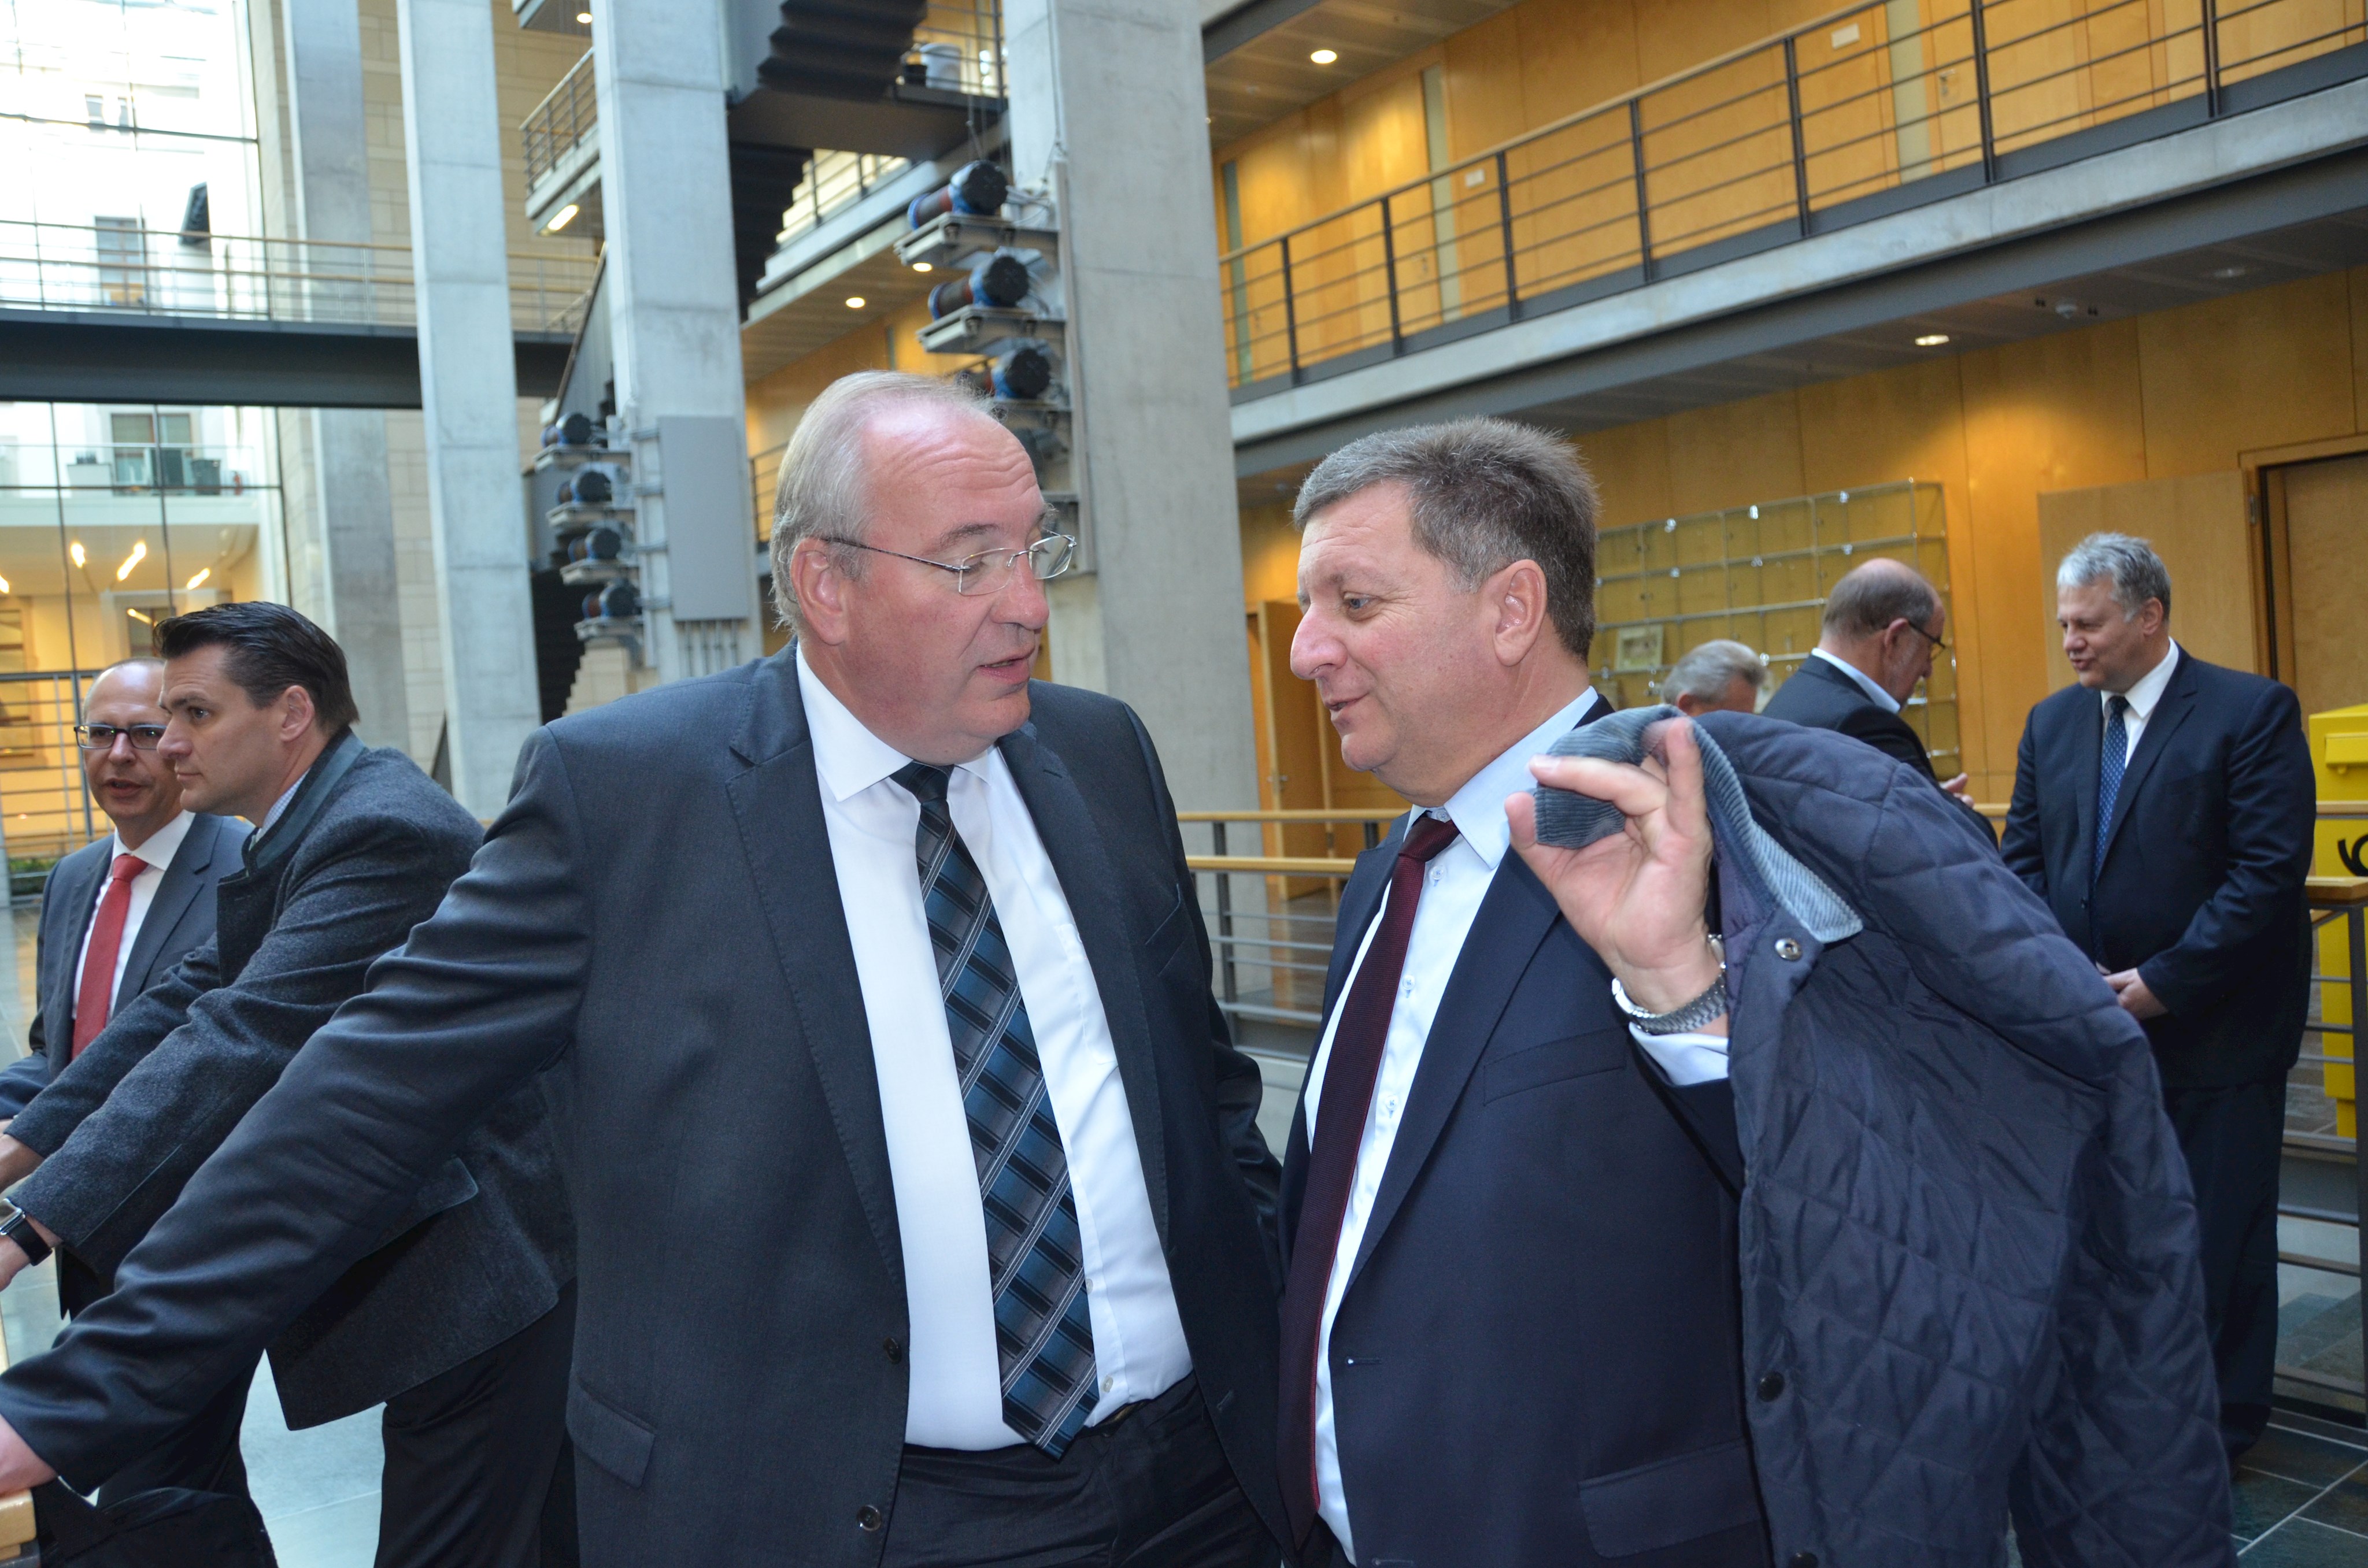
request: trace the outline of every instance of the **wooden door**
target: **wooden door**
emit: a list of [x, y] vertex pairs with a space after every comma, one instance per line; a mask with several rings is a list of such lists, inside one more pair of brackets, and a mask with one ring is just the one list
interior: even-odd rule
[[[1317, 810], [1326, 806], [1322, 729], [1329, 727], [1312, 686], [1291, 674], [1290, 646], [1302, 615], [1295, 602], [1269, 600], [1249, 612], [1248, 624], [1261, 808], [1267, 810]], [[1266, 854], [1325, 858], [1332, 853], [1325, 824], [1267, 824], [1263, 837]], [[1318, 879], [1278, 878], [1269, 894], [1283, 901], [1325, 890], [1328, 884]]]
[[2282, 538], [2273, 543], [2283, 558], [2277, 572], [2280, 676], [2294, 687], [2305, 714], [2368, 702], [2368, 453], [2287, 467], [2280, 472], [2283, 496]]

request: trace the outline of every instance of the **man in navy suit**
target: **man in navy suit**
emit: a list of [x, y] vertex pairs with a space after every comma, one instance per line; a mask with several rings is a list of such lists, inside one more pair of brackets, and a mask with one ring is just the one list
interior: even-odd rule
[[1848, 572], [1834, 584], [1822, 612], [1820, 642], [1765, 704], [1765, 716], [1848, 734], [1912, 767], [1951, 794], [1964, 800], [1968, 778], [1962, 772], [1944, 782], [1937, 778], [1923, 738], [1900, 714], [1918, 685], [1930, 676], [1937, 653], [1944, 648], [1946, 609], [1936, 589], [1913, 569], [1896, 560], [1878, 556]]
[[[113, 833], [60, 859], [45, 881], [36, 945], [36, 1013], [28, 1030], [28, 1053], [0, 1072], [0, 1131], [99, 1032], [114, 1011], [139, 995], [215, 935], [217, 882], [238, 869], [247, 830], [244, 822], [184, 809], [179, 780], [156, 750], [168, 717], [160, 705], [163, 661], [140, 657], [104, 669], [92, 684], [75, 735], [90, 795], [113, 825]], [[245, 1474], [237, 1442], [247, 1388], [240, 1379], [190, 1422], [102, 1489], [110, 1497], [158, 1486], [244, 1492]], [[78, 1314], [110, 1288], [105, 1271], [63, 1248], [56, 1267], [61, 1306]]]
[[[1514, 846], [1507, 805], [1554, 739], [1610, 711], [1590, 685], [1596, 494], [1586, 471], [1557, 437], [1501, 421], [1477, 420], [1371, 436], [1328, 457], [1300, 491], [1302, 621], [1292, 666], [1318, 687], [1350, 766], [1371, 772], [1417, 803], [1411, 817], [1361, 859], [1342, 897], [1322, 1034], [1290, 1140], [1283, 1190], [1286, 1267], [1279, 1452], [1284, 1501], [1301, 1562], [1556, 1568], [1616, 1559], [1626, 1568], [1764, 1568], [1770, 1551], [1746, 1433], [1736, 1276], [1736, 1136], [1724, 1069], [1722, 974], [1697, 892], [1589, 945]], [[1678, 1032], [1634, 1037], [1614, 997], [1615, 974], [1631, 1004]]]
[[2304, 888], [2312, 849], [2316, 790], [2295, 693], [2278, 682], [2207, 664], [2177, 646], [2168, 631], [2170, 579], [2145, 540], [2097, 533], [2067, 553], [2057, 572], [2057, 619], [2078, 683], [2038, 703], [2027, 720], [2002, 848], [2009, 865], [2052, 906], [2067, 935], [2089, 955], [2151, 1039], [2169, 1110], [2189, 1164], [2202, 1227], [2207, 1314], [2221, 1385], [2223, 1437], [2233, 1459], [2258, 1439], [2268, 1419], [2277, 1324], [2276, 1208], [2286, 1075], [2298, 1055], [2309, 980]]

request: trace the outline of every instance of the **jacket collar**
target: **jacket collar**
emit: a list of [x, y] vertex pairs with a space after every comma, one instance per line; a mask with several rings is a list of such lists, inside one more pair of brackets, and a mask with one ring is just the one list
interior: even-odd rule
[[113, 1006], [120, 1010], [146, 988], [146, 977], [163, 944], [210, 881], [236, 868], [245, 835], [233, 833], [224, 818], [194, 812], [182, 841], [163, 874], [124, 968], [121, 985]]
[[367, 749], [359, 738], [348, 728], [315, 759], [283, 811], [279, 812], [268, 831], [259, 831], [243, 842], [242, 850], [246, 871], [250, 877], [264, 877], [284, 863]]

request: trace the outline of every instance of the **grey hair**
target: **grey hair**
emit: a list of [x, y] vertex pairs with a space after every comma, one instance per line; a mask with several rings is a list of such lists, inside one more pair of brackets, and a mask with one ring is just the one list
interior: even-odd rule
[[1879, 635], [1896, 620], [1903, 619], [1923, 630], [1942, 608], [1938, 591], [1912, 567], [1889, 557], [1876, 557], [1845, 574], [1830, 589], [1821, 619], [1822, 631], [1852, 638]]
[[[971, 389], [944, 379], [892, 371], [863, 371], [834, 381], [804, 411], [784, 451], [775, 498], [769, 551], [775, 610], [782, 622], [803, 634], [790, 561], [800, 542], [808, 538], [848, 543], [861, 543], [868, 529], [869, 494], [861, 434], [872, 416], [893, 406], [926, 403], [988, 416], [985, 400]], [[860, 555], [853, 551], [835, 551], [833, 564], [849, 577], [860, 574]]]
[[1681, 694], [1713, 703], [1723, 700], [1735, 679], [1743, 678], [1756, 693], [1763, 687], [1767, 673], [1759, 654], [1739, 641], [1722, 639], [1704, 642], [1681, 656], [1660, 683], [1662, 701], [1674, 704]]
[[1413, 536], [1420, 549], [1452, 566], [1467, 591], [1501, 568], [1522, 559], [1535, 561], [1544, 576], [1549, 617], [1565, 646], [1583, 659], [1588, 657], [1596, 625], [1595, 563], [1599, 495], [1592, 475], [1568, 442], [1548, 431], [1499, 419], [1473, 418], [1371, 434], [1330, 454], [1308, 475], [1294, 503], [1293, 525], [1303, 530], [1315, 513], [1380, 483], [1401, 483], [1409, 491]]
[[2056, 583], [2059, 592], [2103, 579], [2111, 580], [2113, 596], [2126, 620], [2135, 619], [2149, 598], [2160, 601], [2167, 620], [2171, 604], [2171, 581], [2165, 564], [2146, 540], [2117, 533], [2098, 531], [2079, 540], [2058, 564]]

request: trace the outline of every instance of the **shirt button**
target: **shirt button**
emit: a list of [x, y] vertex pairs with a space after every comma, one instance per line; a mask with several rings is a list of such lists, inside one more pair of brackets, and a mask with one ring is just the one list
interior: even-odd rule
[[1114, 1391], [1117, 1380], [1114, 1375], [1107, 1376], [1102, 1380], [1101, 1388], [1104, 1394]]
[[1439, 868], [1434, 868], [1429, 870], [1429, 880], [1433, 886], [1437, 885], [1442, 880], [1443, 870]]
[[1401, 983], [1400, 994], [1405, 997], [1411, 997], [1416, 992], [1416, 983], [1411, 980], [1406, 980]]
[[877, 1532], [884, 1523], [884, 1517], [880, 1509], [871, 1505], [866, 1505], [859, 1508], [856, 1518], [859, 1528], [867, 1532]]

